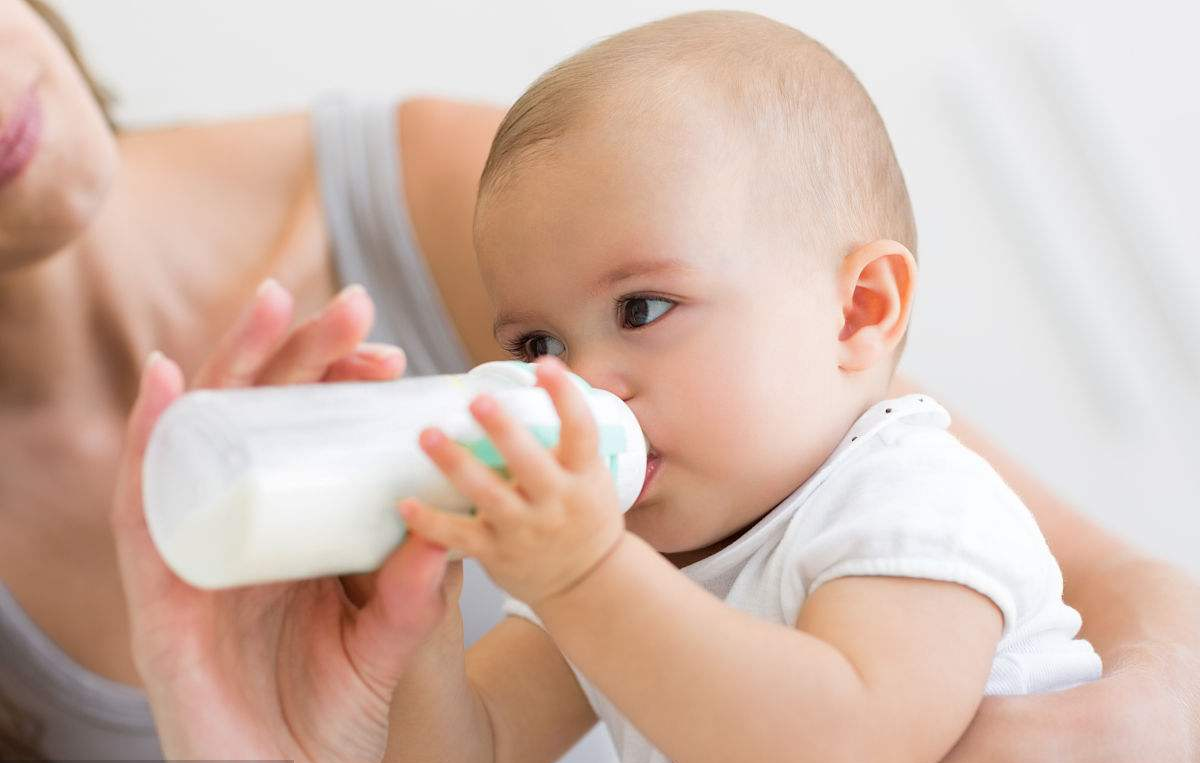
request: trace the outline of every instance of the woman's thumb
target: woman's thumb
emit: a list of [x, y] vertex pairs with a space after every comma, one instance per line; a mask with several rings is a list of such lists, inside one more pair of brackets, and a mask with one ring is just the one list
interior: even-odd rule
[[387, 559], [376, 575], [370, 597], [356, 617], [347, 646], [351, 658], [357, 662], [360, 673], [383, 683], [382, 689], [389, 694], [416, 653], [444, 616], [447, 604], [442, 589], [447, 569], [447, 550], [411, 533]]

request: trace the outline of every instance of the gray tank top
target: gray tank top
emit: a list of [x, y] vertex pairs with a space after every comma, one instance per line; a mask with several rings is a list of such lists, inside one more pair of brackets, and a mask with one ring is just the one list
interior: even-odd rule
[[[458, 337], [416, 243], [403, 196], [397, 146], [394, 104], [366, 102], [330, 95], [319, 100], [313, 110], [314, 143], [323, 209], [331, 234], [335, 263], [341, 283], [364, 283], [376, 303], [378, 317], [371, 339], [397, 344], [406, 350], [409, 375], [461, 372], [468, 368], [470, 358]], [[0, 691], [40, 728], [39, 750], [49, 759], [162, 759], [147, 699], [141, 690], [103, 678], [78, 665], [32, 622], [5, 586], [0, 582]], [[462, 603], [468, 642], [472, 642], [499, 621], [501, 595], [473, 562], [467, 563]], [[0, 722], [6, 720], [0, 706]]]

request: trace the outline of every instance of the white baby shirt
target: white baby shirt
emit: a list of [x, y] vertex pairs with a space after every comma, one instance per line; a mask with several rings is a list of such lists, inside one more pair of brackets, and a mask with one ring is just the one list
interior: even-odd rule
[[[945, 430], [951, 420], [946, 410], [927, 395], [916, 394], [877, 403], [862, 415], [815, 474], [727, 548], [680, 571], [731, 606], [771, 621], [793, 627], [805, 598], [821, 584], [843, 576], [884, 575], [951, 581], [970, 587], [992, 600], [1004, 616], [1003, 629], [985, 689], [985, 695], [1036, 693], [1063, 689], [1100, 677], [1101, 660], [1087, 641], [1074, 638], [1082, 622], [1077, 612], [1062, 602], [1062, 574], [1030, 512], [990, 465]], [[577, 670], [575, 674], [597, 715], [606, 723], [623, 763], [666, 763], [666, 758]], [[510, 597], [504, 611], [541, 624], [530, 608]]]

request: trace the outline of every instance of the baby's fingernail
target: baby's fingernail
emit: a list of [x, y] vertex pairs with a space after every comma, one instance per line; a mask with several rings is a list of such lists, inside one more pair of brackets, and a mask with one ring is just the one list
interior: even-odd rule
[[147, 372], [155, 365], [162, 360], [165, 356], [162, 352], [156, 349], [147, 356], [142, 368], [143, 374]]
[[471, 405], [472, 411], [478, 415], [490, 415], [497, 409], [497, 405], [494, 399], [487, 396], [481, 395], [474, 400]]
[[437, 429], [428, 429], [421, 432], [419, 439], [426, 448], [432, 448], [441, 445], [446, 439], [445, 435]]

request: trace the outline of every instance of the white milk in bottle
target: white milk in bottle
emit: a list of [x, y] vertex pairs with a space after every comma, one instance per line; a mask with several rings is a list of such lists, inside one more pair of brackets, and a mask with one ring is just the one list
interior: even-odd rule
[[[548, 447], [558, 443], [559, 420], [547, 392], [534, 385], [534, 365], [513, 361], [484, 363], [465, 374], [407, 378], [386, 382], [340, 383], [193, 391], [181, 396], [160, 417], [149, 443], [143, 470], [144, 507], [150, 534], [169, 567], [194, 586], [210, 588], [367, 571], [377, 568], [404, 536], [404, 522], [394, 508], [399, 499], [412, 496], [445, 511], [470, 513], [470, 502], [451, 485], [417, 444], [419, 431], [436, 425], [492, 467], [503, 471], [502, 459], [466, 407], [477, 394], [486, 391]], [[618, 397], [569, 374], [585, 394], [600, 431], [600, 454], [612, 472], [622, 510], [629, 509], [641, 490], [646, 468], [646, 443], [633, 413]]]

